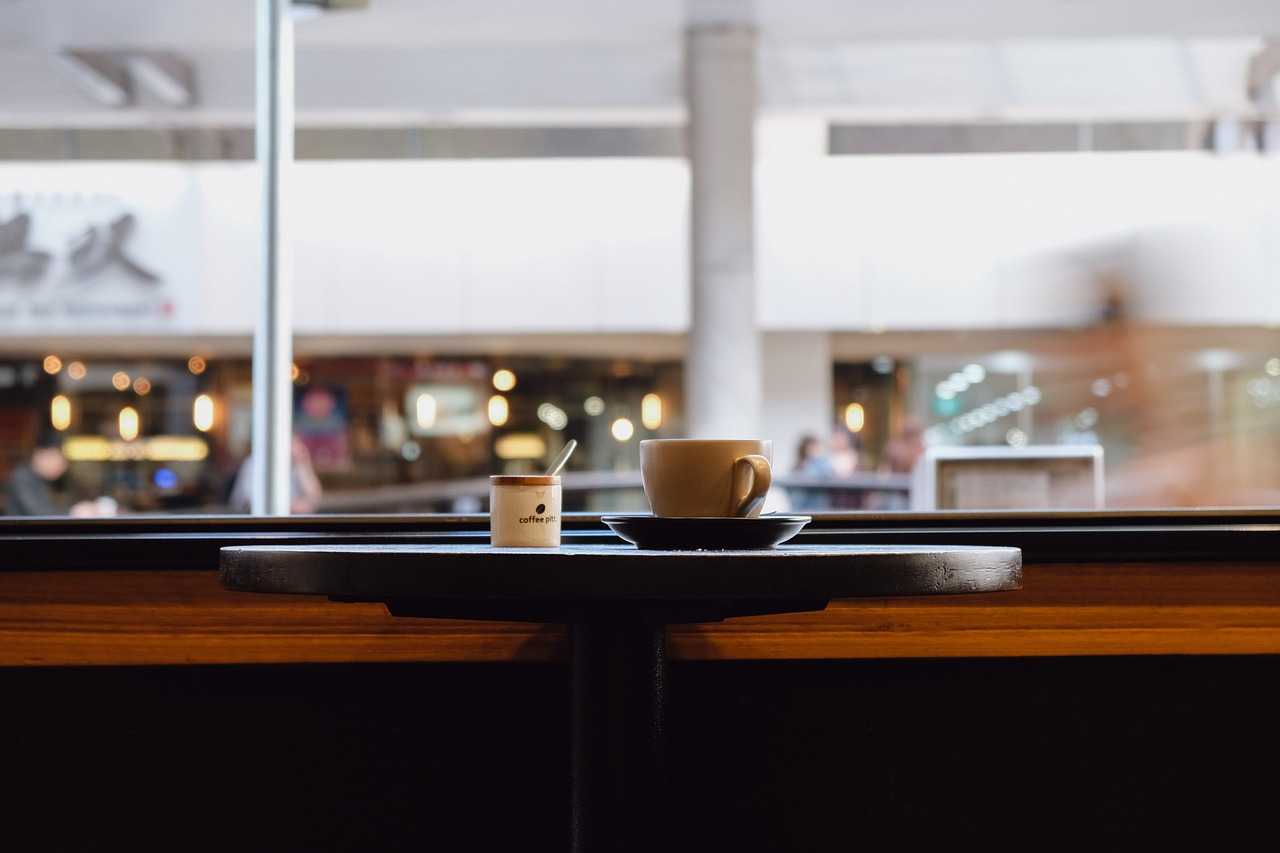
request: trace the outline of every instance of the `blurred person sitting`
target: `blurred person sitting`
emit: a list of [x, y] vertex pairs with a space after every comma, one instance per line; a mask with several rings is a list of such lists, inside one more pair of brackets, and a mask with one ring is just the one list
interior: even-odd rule
[[833, 430], [829, 443], [829, 461], [834, 477], [848, 477], [855, 473], [860, 467], [860, 441], [842, 425]]
[[[828, 456], [833, 478], [837, 480], [851, 478], [860, 468], [861, 442], [857, 435], [851, 432], [842, 424], [838, 424], [832, 432], [829, 442]], [[845, 489], [835, 491], [831, 494], [830, 501], [832, 507], [838, 509], [858, 509], [862, 507], [862, 496], [857, 492]]]
[[[830, 461], [823, 451], [823, 444], [817, 436], [812, 434], [806, 434], [801, 437], [797, 449], [794, 473], [800, 477], [809, 478], [832, 479], [833, 469]], [[822, 488], [799, 487], [788, 490], [793, 508], [799, 510], [822, 510], [831, 507], [830, 496], [827, 490]]]
[[[323, 490], [311, 460], [311, 455], [305, 443], [295, 434], [291, 444], [291, 464], [290, 468], [291, 490], [290, 512], [297, 514], [314, 513], [319, 507]], [[254, 455], [250, 453], [243, 461], [236, 475], [228, 503], [232, 511], [246, 513], [251, 511], [251, 491], [250, 476]]]
[[70, 515], [78, 517], [89, 517], [115, 514], [115, 502], [109, 498], [71, 503], [65, 496], [64, 482], [70, 464], [62, 450], [61, 436], [49, 431], [42, 431], [38, 436], [29, 461], [15, 468], [7, 484], [5, 508], [6, 514], [18, 516], [37, 516]]
[[900, 432], [889, 440], [885, 447], [880, 468], [883, 472], [908, 474], [913, 471], [925, 448], [922, 422], [917, 416], [907, 416], [904, 421]]
[[[917, 416], [907, 416], [903, 421], [901, 429], [885, 444], [878, 469], [881, 473], [908, 474], [913, 472], [925, 449], [923, 424]], [[866, 507], [876, 511], [893, 510], [906, 510], [910, 508], [910, 494], [891, 491], [874, 491], [867, 495]]]

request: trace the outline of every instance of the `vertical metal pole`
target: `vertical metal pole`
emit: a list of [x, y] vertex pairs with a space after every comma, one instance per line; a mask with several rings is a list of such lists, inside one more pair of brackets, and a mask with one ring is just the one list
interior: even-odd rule
[[281, 208], [293, 156], [294, 102], [294, 52], [290, 0], [257, 0], [256, 71], [256, 159], [261, 171], [262, 189], [261, 255], [262, 273], [253, 350], [253, 394], [251, 507], [254, 515], [288, 515], [291, 495], [290, 463], [292, 400], [291, 270], [288, 261], [288, 245], [281, 222]]

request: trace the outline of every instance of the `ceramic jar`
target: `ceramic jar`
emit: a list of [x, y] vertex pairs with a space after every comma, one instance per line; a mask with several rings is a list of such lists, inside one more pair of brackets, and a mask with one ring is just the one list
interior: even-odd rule
[[534, 475], [496, 475], [490, 477], [490, 508], [491, 544], [497, 547], [558, 547], [560, 543], [561, 521], [561, 480], [559, 476]]

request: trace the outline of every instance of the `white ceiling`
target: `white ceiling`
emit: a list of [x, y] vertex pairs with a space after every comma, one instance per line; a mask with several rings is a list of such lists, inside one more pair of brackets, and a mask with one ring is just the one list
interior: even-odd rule
[[[1244, 67], [1265, 36], [1280, 33], [1280, 0], [722, 0], [370, 0], [370, 8], [298, 23], [298, 118], [301, 123], [496, 122], [669, 122], [683, 119], [681, 33], [690, 21], [752, 21], [761, 33], [761, 94], [764, 110], [817, 113], [846, 120], [1033, 117], [1197, 117], [1245, 112]], [[42, 126], [252, 122], [254, 0], [0, 0], [0, 125]], [[50, 58], [65, 48], [178, 50], [196, 66], [199, 103], [193, 110], [177, 110], [150, 103], [116, 111], [93, 103]]]
[[[576, 43], [670, 41], [692, 20], [734, 20], [756, 22], [764, 38], [781, 42], [821, 40], [980, 39], [1031, 37], [1183, 36], [1191, 37], [1256, 35], [1280, 32], [1280, 4], [1272, 0], [687, 0], [371, 0], [368, 10], [329, 15], [306, 23], [298, 33], [299, 46], [430, 45], [444, 43]], [[254, 0], [9, 0], [0, 3], [0, 42], [28, 46], [129, 44], [174, 47], [252, 45]]]

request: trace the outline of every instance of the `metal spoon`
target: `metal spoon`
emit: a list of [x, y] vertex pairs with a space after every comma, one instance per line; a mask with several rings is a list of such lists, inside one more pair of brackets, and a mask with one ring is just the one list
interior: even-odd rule
[[548, 468], [546, 474], [548, 476], [557, 476], [565, 466], [568, 460], [576, 448], [577, 444], [576, 440], [570, 439], [564, 446], [560, 452]]

